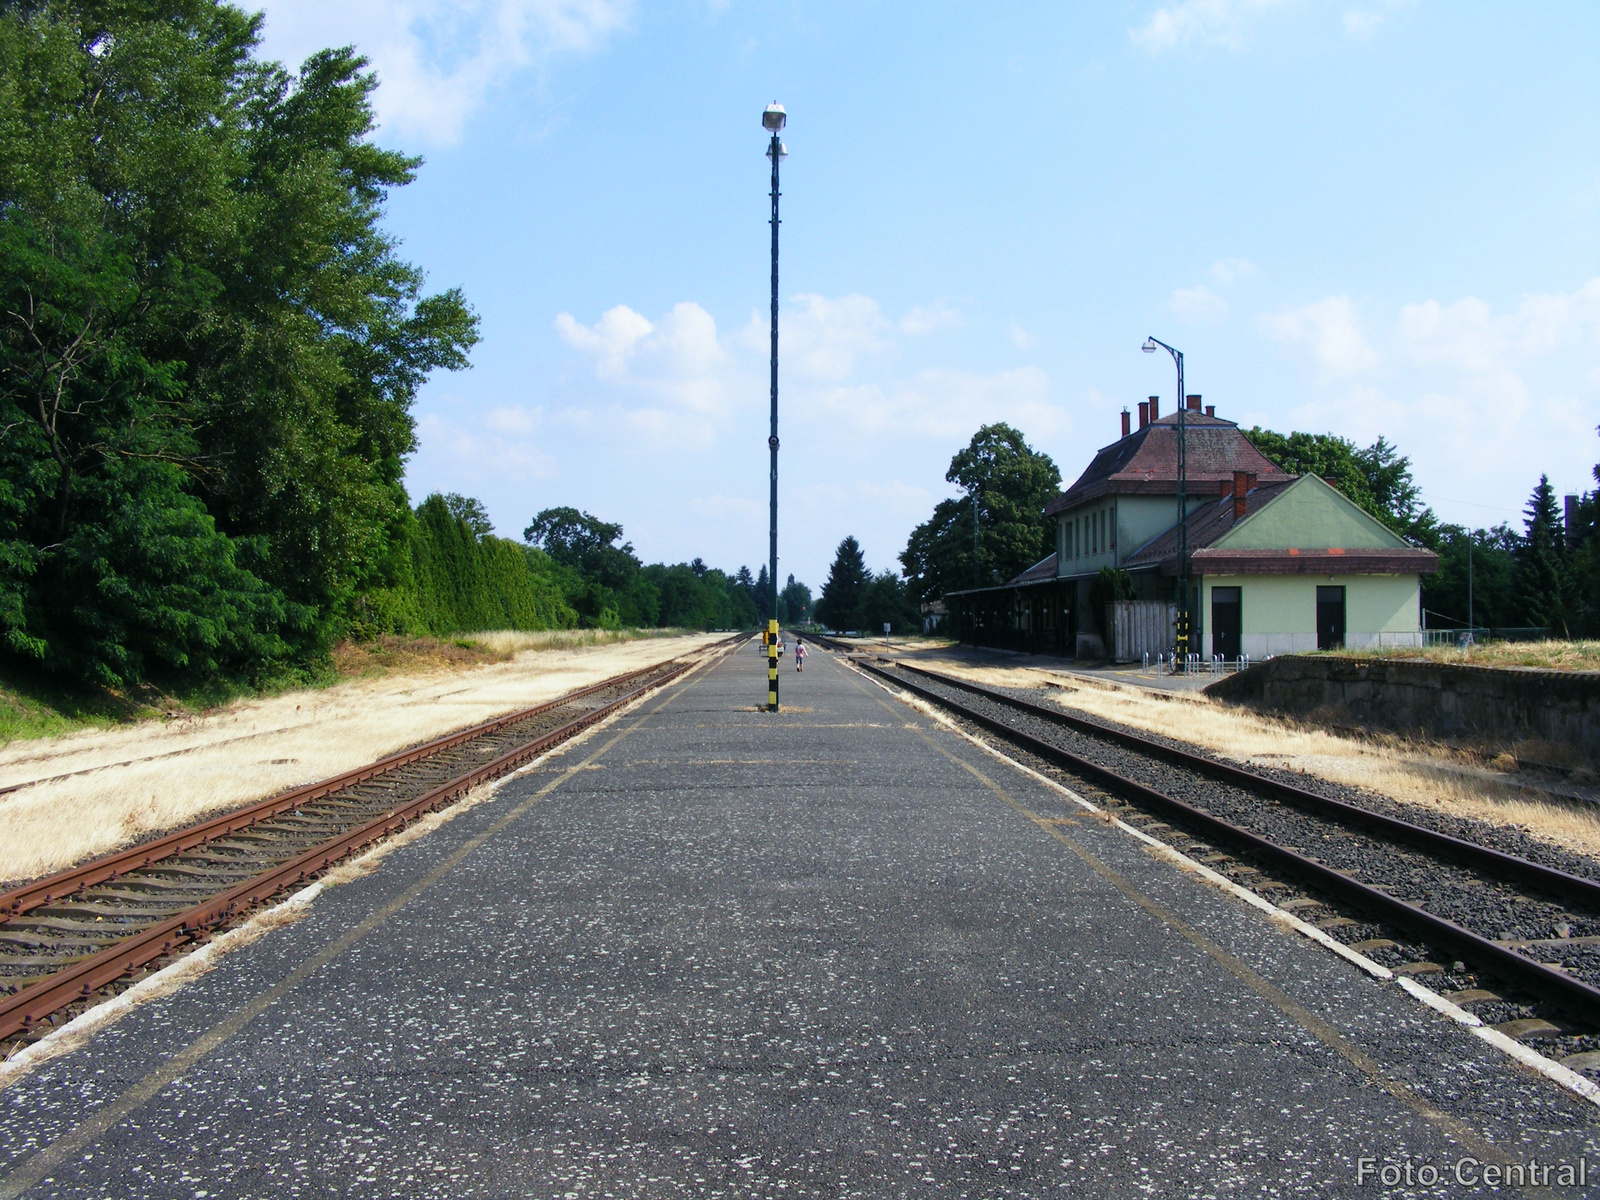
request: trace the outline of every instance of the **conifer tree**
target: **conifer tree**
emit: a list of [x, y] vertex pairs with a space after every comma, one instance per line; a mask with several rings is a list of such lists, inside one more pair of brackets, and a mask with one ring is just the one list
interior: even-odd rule
[[1547, 476], [1542, 475], [1524, 511], [1526, 532], [1517, 555], [1516, 574], [1516, 593], [1523, 620], [1530, 626], [1544, 626], [1560, 636], [1568, 636], [1568, 559], [1560, 511]]
[[824, 624], [837, 629], [855, 629], [861, 624], [861, 608], [865, 589], [872, 577], [865, 565], [860, 545], [853, 535], [844, 538], [838, 546], [835, 559], [816, 605], [817, 619]]

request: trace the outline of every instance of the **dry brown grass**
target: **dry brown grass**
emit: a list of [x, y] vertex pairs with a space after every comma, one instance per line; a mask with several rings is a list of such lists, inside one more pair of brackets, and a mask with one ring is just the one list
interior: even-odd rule
[[548, 642], [540, 649], [489, 648], [501, 661], [472, 662], [422, 655], [410, 670], [403, 664], [379, 668], [330, 687], [241, 701], [202, 715], [16, 742], [0, 747], [0, 788], [23, 785], [0, 797], [0, 880], [31, 879], [210, 814], [351, 769], [400, 748], [548, 699], [616, 674], [667, 660], [717, 641], [719, 635], [702, 634], [585, 645]]
[[1528, 667], [1575, 671], [1600, 671], [1600, 640], [1548, 640], [1533, 642], [1491, 642], [1462, 649], [1450, 647], [1408, 648], [1385, 647], [1378, 651], [1342, 650], [1325, 652], [1353, 658], [1389, 658], [1424, 659], [1438, 662], [1497, 667]]
[[1062, 707], [1194, 744], [1245, 764], [1298, 770], [1333, 782], [1365, 788], [1411, 806], [1519, 829], [1568, 850], [1600, 859], [1600, 806], [1533, 798], [1505, 770], [1470, 765], [1451, 749], [1348, 736], [1223, 705], [1197, 693], [1162, 692], [1027, 667], [976, 667], [951, 658], [919, 658], [920, 665], [991, 686], [1034, 687], [1052, 685], [1051, 698]]

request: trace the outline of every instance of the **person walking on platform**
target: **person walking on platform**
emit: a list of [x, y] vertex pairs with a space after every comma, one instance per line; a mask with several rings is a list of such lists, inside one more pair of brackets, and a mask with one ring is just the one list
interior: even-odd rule
[[803, 642], [797, 638], [795, 649], [795, 662], [797, 671], [803, 670], [803, 665], [807, 652]]

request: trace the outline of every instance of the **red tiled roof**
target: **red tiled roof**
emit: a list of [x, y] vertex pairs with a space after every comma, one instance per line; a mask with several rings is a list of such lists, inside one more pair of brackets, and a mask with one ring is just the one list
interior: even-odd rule
[[[1170, 414], [1101, 450], [1074, 484], [1045, 507], [1045, 515], [1052, 515], [1105, 495], [1175, 495], [1177, 474], [1176, 414]], [[1215, 493], [1221, 480], [1231, 480], [1235, 471], [1253, 472], [1263, 484], [1293, 479], [1252, 446], [1236, 423], [1190, 411], [1185, 420], [1187, 490], [1193, 494]]]

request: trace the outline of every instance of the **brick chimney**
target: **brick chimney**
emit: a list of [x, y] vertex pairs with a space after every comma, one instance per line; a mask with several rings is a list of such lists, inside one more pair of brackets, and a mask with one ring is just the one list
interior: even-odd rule
[[1153, 423], [1158, 420], [1160, 415], [1159, 408], [1159, 396], [1153, 395], [1148, 398], [1150, 414], [1150, 419]]
[[1214, 418], [1215, 416], [1215, 405], [1206, 405], [1204, 411], [1206, 416]]
[[1186, 397], [1187, 407], [1189, 411], [1197, 412], [1201, 411], [1201, 404], [1202, 396], [1199, 394], [1191, 394]]
[[1139, 427], [1141, 430], [1147, 427], [1150, 422], [1150, 401], [1139, 402]]
[[1131, 423], [1130, 410], [1125, 407], [1121, 412], [1121, 436], [1125, 438], [1130, 435], [1131, 429]]
[[1247, 506], [1247, 496], [1255, 482], [1254, 477], [1248, 472], [1236, 470], [1233, 474], [1232, 494], [1233, 498], [1234, 520], [1239, 520], [1245, 515]]

